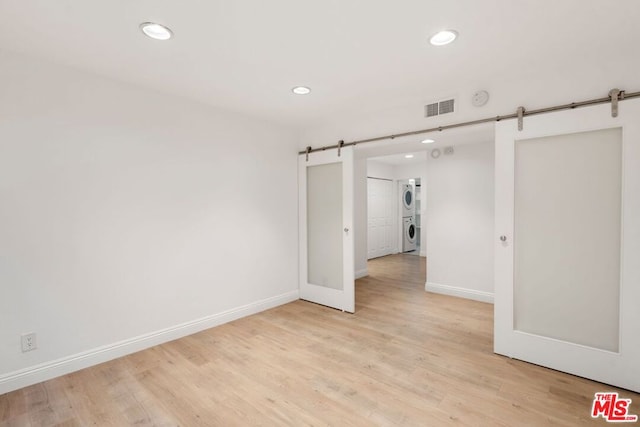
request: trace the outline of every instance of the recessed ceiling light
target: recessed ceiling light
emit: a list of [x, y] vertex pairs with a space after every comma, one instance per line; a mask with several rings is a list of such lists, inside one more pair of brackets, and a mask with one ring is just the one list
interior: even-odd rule
[[446, 45], [452, 42], [457, 38], [458, 34], [455, 30], [444, 30], [437, 33], [430, 38], [430, 43], [435, 46], [441, 46]]
[[173, 34], [170, 29], [162, 25], [156, 23], [148, 22], [140, 24], [140, 28], [143, 33], [149, 37], [158, 40], [167, 40], [171, 38]]
[[307, 87], [303, 86], [297, 86], [293, 88], [292, 87], [292, 92], [298, 95], [306, 95], [310, 93], [311, 91], [311, 89]]
[[433, 143], [436, 141], [432, 139], [425, 139], [420, 142], [423, 144], [428, 144]]
[[412, 154], [406, 154], [404, 157], [408, 159], [412, 158], [415, 156]]

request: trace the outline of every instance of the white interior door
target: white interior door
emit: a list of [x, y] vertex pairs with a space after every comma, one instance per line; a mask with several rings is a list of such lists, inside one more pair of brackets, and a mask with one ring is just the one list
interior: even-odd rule
[[353, 313], [355, 309], [354, 265], [353, 212], [353, 147], [346, 147], [341, 150], [340, 157], [335, 149], [310, 154], [307, 161], [305, 155], [299, 156], [299, 189], [300, 249], [300, 298], [306, 300]]
[[368, 231], [367, 233], [368, 259], [379, 257], [391, 254], [393, 250], [392, 245], [393, 217], [393, 182], [390, 180], [375, 178], [367, 178], [367, 185], [368, 196], [367, 201]]
[[640, 311], [638, 307], [640, 300], [640, 100], [625, 100], [620, 103], [619, 117], [613, 118], [610, 105], [601, 105], [525, 118], [523, 131], [518, 131], [516, 121], [503, 121], [496, 124], [495, 352], [511, 357], [631, 390], [640, 392]]

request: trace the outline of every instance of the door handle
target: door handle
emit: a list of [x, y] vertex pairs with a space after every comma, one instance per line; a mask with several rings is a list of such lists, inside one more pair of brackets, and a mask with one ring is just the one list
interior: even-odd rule
[[500, 241], [505, 242], [506, 242], [507, 238], [505, 235], [501, 235], [503, 236], [500, 236]]
[[347, 227], [345, 227], [344, 230], [345, 233], [348, 233], [349, 232], [349, 228]]

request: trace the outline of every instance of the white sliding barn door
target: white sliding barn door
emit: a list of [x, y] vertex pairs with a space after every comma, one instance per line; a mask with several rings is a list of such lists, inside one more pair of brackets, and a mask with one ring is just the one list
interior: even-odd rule
[[496, 123], [495, 321], [495, 352], [504, 355], [620, 387], [640, 392], [640, 187], [640, 100], [620, 101], [618, 117], [612, 118], [610, 105], [600, 105], [524, 118], [524, 130], [518, 132], [516, 120]]
[[355, 311], [353, 215], [353, 150], [351, 146], [341, 149], [341, 156], [335, 149], [310, 154], [307, 161], [305, 155], [299, 156], [299, 246], [300, 298], [306, 300], [349, 312]]
[[389, 180], [374, 178], [368, 178], [367, 182], [368, 200], [367, 198], [368, 234], [367, 232], [368, 259], [384, 256], [392, 253], [393, 217], [394, 204], [393, 203], [393, 182]]

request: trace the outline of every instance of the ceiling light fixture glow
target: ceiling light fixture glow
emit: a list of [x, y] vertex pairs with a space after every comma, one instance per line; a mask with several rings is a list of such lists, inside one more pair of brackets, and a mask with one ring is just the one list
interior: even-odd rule
[[433, 143], [436, 141], [432, 139], [425, 139], [420, 142], [423, 144], [428, 144]]
[[139, 25], [142, 32], [147, 36], [154, 39], [159, 40], [166, 40], [170, 39], [173, 35], [172, 31], [167, 27], [160, 24], [149, 22], [145, 22]]
[[297, 86], [291, 89], [294, 94], [301, 95], [306, 95], [310, 93], [311, 91], [311, 89], [305, 86]]
[[441, 46], [446, 45], [452, 42], [456, 39], [458, 35], [457, 31], [453, 30], [444, 30], [437, 33], [430, 38], [430, 43], [435, 46]]
[[412, 158], [415, 156], [412, 154], [406, 154], [404, 157], [408, 159]]

